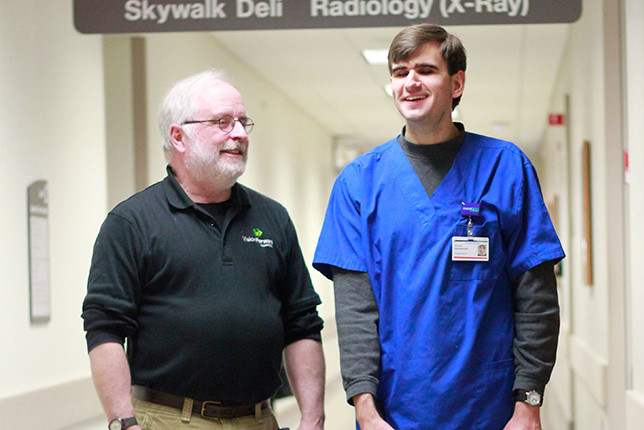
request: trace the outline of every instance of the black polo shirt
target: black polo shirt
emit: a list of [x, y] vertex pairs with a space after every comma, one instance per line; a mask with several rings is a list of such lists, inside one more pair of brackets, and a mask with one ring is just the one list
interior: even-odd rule
[[107, 216], [95, 244], [83, 314], [89, 350], [104, 342], [128, 340], [127, 352], [133, 383], [197, 400], [213, 400], [242, 404], [255, 403], [270, 397], [281, 384], [279, 374], [282, 351], [285, 345], [303, 338], [318, 338], [323, 323], [315, 310], [320, 301], [312, 286], [291, 219], [283, 205], [239, 184], [234, 185], [222, 224], [188, 198], [169, 168], [167, 177], [115, 207]]

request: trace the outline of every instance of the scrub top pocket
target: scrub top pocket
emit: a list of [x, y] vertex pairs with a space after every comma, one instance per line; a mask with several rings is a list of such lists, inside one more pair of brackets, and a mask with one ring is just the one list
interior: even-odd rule
[[[473, 225], [473, 235], [476, 237], [487, 237], [489, 240], [489, 261], [452, 261], [451, 250], [448, 263], [450, 266], [449, 272], [451, 280], [486, 280], [497, 279], [504, 268], [506, 258], [506, 254], [503, 247], [501, 234], [498, 221], [487, 221], [483, 225]], [[465, 223], [456, 225], [453, 235], [455, 237], [467, 237], [467, 225]]]

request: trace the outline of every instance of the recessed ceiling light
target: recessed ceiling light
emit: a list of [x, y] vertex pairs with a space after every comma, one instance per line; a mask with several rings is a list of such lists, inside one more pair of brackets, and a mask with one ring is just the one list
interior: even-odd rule
[[368, 64], [373, 65], [388, 65], [388, 49], [366, 49], [362, 51], [363, 58], [364, 57]]

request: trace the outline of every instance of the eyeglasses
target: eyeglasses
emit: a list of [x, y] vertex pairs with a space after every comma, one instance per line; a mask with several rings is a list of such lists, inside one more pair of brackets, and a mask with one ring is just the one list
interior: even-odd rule
[[250, 134], [253, 128], [254, 123], [251, 119], [247, 117], [243, 117], [236, 119], [229, 115], [225, 115], [218, 119], [204, 120], [196, 120], [184, 121], [181, 125], [200, 123], [208, 123], [211, 125], [217, 124], [222, 131], [226, 133], [229, 133], [233, 131], [236, 122], [239, 122], [242, 126], [247, 134]]

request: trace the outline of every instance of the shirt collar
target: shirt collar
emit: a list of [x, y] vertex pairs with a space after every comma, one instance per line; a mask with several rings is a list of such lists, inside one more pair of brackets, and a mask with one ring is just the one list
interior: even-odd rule
[[[163, 185], [168, 203], [175, 208], [184, 210], [196, 206], [193, 200], [188, 196], [179, 183], [170, 165], [166, 166], [167, 176], [163, 181]], [[236, 207], [240, 208], [251, 205], [249, 195], [246, 189], [238, 183], [236, 183], [232, 186], [230, 201], [231, 199], [231, 207]]]
[[[459, 122], [454, 122], [455, 127], [459, 130], [459, 134], [454, 138], [450, 140], [443, 142], [439, 142], [438, 144], [452, 143], [458, 141], [463, 142], [465, 138], [465, 128], [463, 124]], [[406, 126], [403, 126], [402, 131], [400, 135], [398, 140], [402, 143], [403, 141], [408, 142], [405, 137], [406, 130]], [[408, 143], [412, 145], [416, 145], [410, 142]]]
[[422, 145], [409, 142], [404, 136], [405, 128], [403, 128], [402, 133], [398, 138], [398, 142], [401, 147], [407, 156], [418, 158], [432, 157], [432, 158], [445, 156], [452, 157], [459, 151], [465, 140], [466, 136], [463, 124], [459, 123], [454, 123], [459, 131], [458, 135], [450, 140], [430, 145]]

